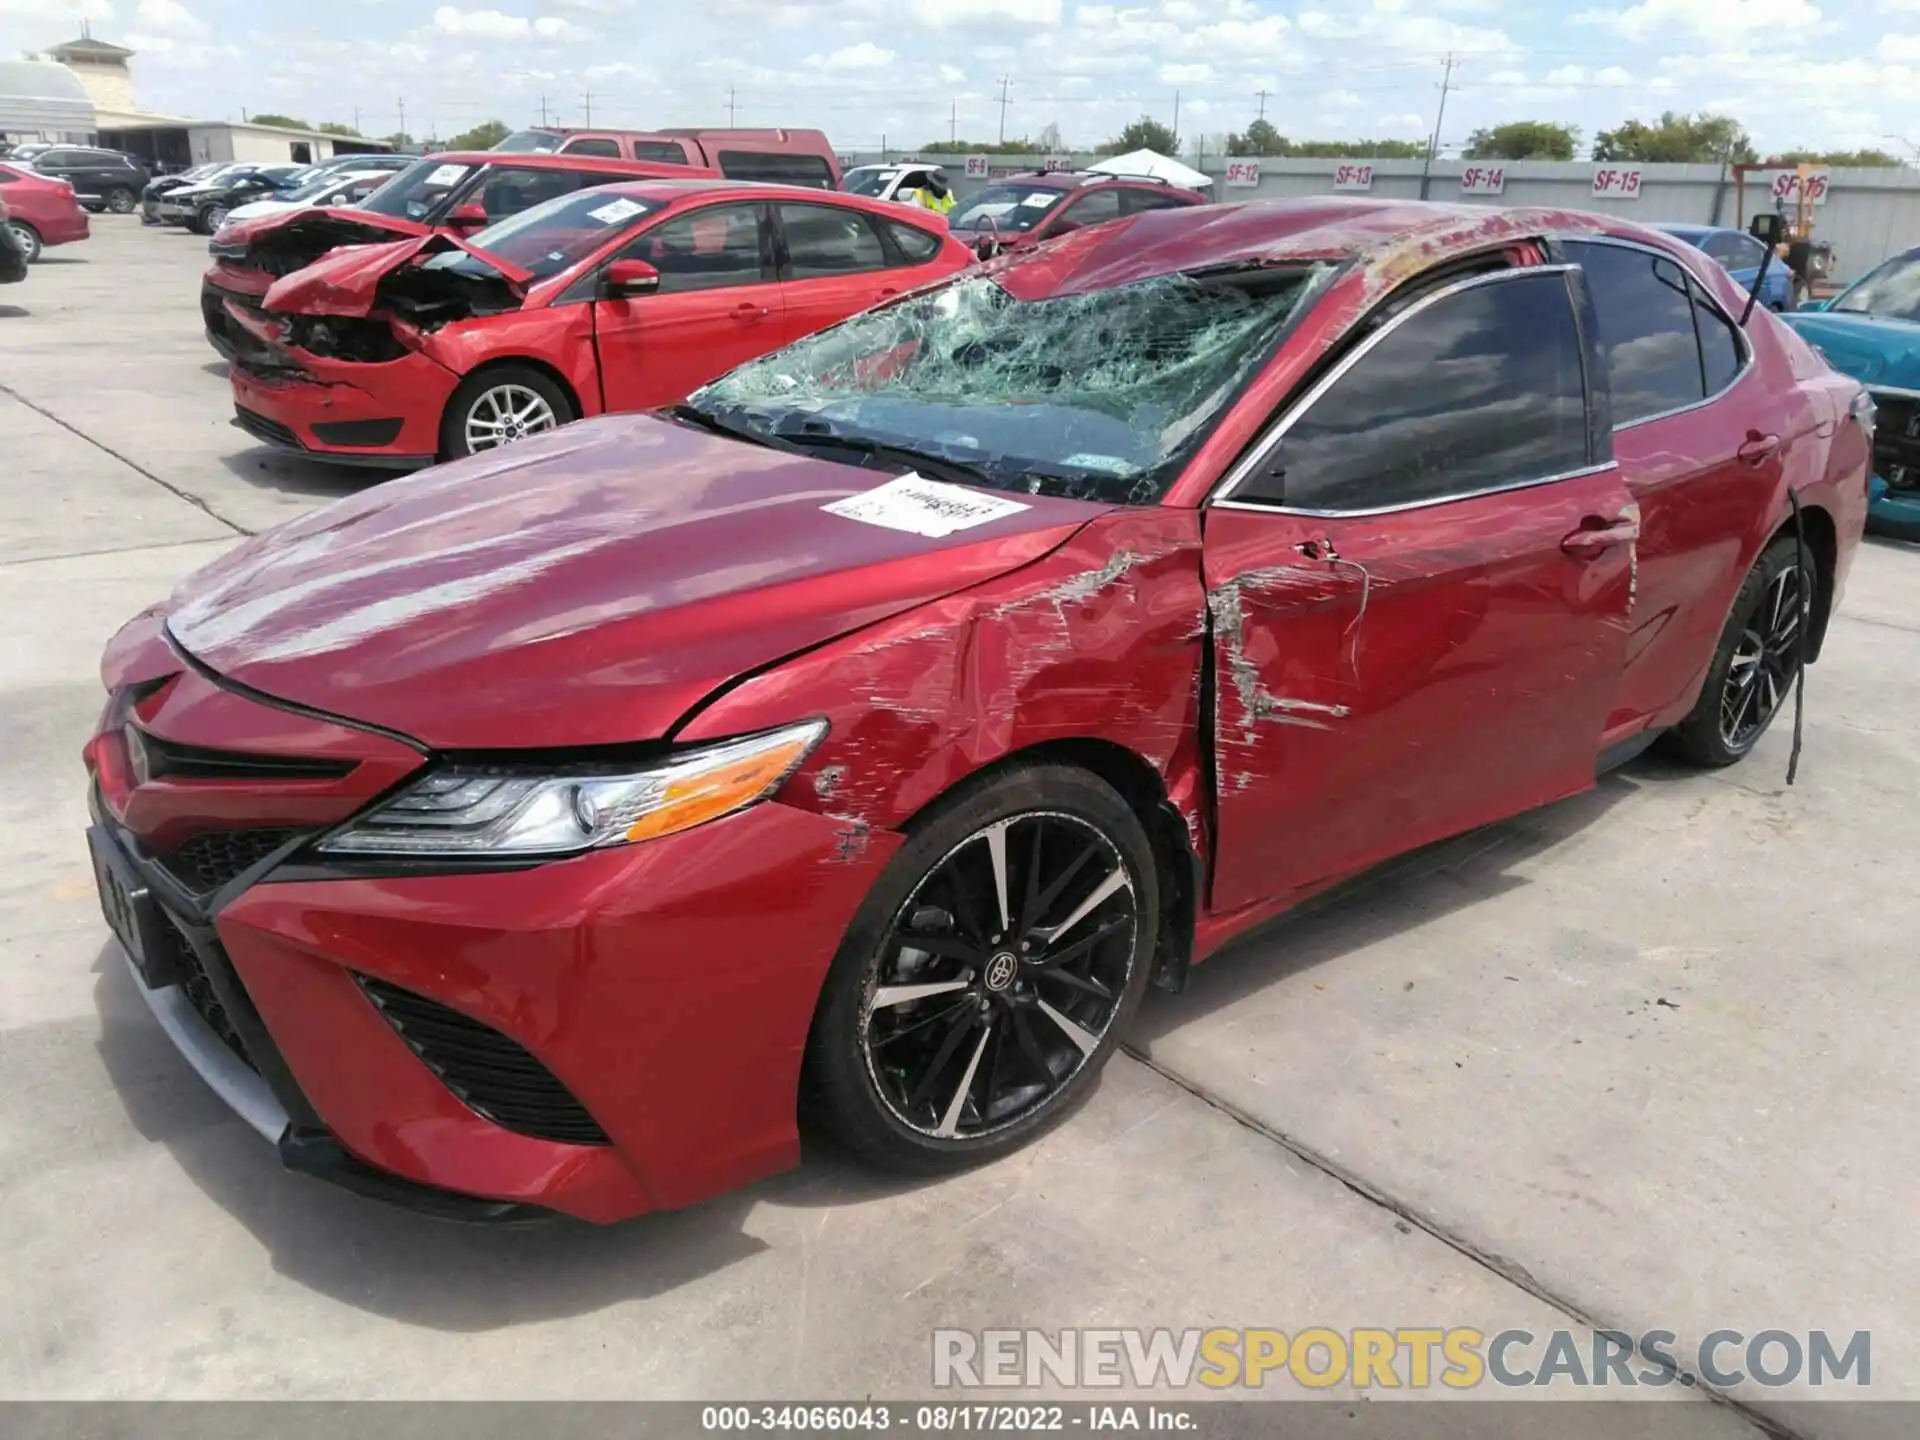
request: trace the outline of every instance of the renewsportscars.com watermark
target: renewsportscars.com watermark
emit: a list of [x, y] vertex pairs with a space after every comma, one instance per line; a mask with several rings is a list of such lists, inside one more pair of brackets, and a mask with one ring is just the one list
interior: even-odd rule
[[1681, 1353], [1674, 1331], [1594, 1331], [1589, 1338], [1568, 1330], [1486, 1332], [1465, 1327], [1307, 1328], [1289, 1334], [1275, 1328], [934, 1330], [932, 1337], [932, 1382], [937, 1388], [1170, 1388], [1259, 1389], [1273, 1383], [1323, 1389], [1345, 1383], [1357, 1389], [1473, 1389], [1488, 1383], [1509, 1388], [1710, 1386], [1726, 1390], [1750, 1381], [1767, 1387], [1871, 1383], [1871, 1332], [1857, 1331], [1840, 1340], [1819, 1329], [1801, 1334], [1780, 1329], [1711, 1331], [1691, 1353]]

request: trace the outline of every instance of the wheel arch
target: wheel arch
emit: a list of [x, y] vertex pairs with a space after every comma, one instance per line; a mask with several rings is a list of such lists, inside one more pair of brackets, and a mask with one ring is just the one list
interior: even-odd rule
[[471, 383], [495, 370], [518, 367], [534, 370], [557, 386], [572, 409], [574, 420], [585, 418], [577, 388], [553, 364], [537, 357], [521, 353], [491, 355], [470, 370], [460, 373], [457, 383], [444, 404], [438, 427], [440, 458], [445, 459], [451, 452], [448, 439], [455, 417], [455, 408]]
[[[1838, 561], [1837, 527], [1830, 513], [1822, 506], [1810, 503], [1801, 505], [1800, 514], [1807, 553], [1815, 571], [1815, 590], [1806, 659], [1809, 663], [1819, 658], [1831, 615]], [[1781, 537], [1792, 537], [1796, 523], [1790, 514], [1768, 538], [1761, 548], [1761, 554]]]

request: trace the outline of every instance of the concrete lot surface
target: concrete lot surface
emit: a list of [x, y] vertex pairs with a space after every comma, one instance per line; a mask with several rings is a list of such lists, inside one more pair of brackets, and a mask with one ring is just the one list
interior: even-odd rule
[[[1915, 1126], [1920, 913], [1920, 549], [1868, 545], [1809, 691], [1801, 783], [1786, 790], [1784, 725], [1744, 765], [1709, 777], [1646, 758], [1579, 798], [1408, 859], [1219, 957], [1178, 997], [1155, 997], [1086, 1110], [1028, 1153], [960, 1177], [918, 1186], [878, 1182], [831, 1158], [694, 1210], [605, 1229], [474, 1230], [429, 1222], [280, 1171], [271, 1152], [204, 1087], [152, 1022], [99, 919], [85, 849], [80, 747], [100, 706], [97, 652], [119, 622], [238, 538], [379, 479], [275, 457], [232, 428], [224, 371], [199, 334], [196, 294], [204, 242], [103, 216], [88, 243], [55, 251], [0, 303], [0, 521], [0, 704], [7, 718], [0, 868], [0, 1397], [653, 1397], [927, 1395], [934, 1327], [1472, 1326], [1479, 1329], [1675, 1331], [1681, 1356], [1713, 1329], [1872, 1332], [1872, 1389], [1736, 1386], [1735, 1399], [1803, 1434], [1896, 1433], [1884, 1410], [1776, 1408], [1783, 1400], [1920, 1397], [1920, 1135]], [[1691, 1407], [1699, 1435], [1755, 1433], [1743, 1412], [1676, 1385], [1649, 1394]], [[1539, 1433], [1517, 1408], [1477, 1407], [1461, 1434]]]

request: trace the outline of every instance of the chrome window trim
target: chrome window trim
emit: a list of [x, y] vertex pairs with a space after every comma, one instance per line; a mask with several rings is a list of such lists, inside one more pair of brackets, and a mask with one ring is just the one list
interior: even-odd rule
[[1253, 512], [1328, 519], [1359, 518], [1400, 513], [1487, 496], [1503, 494], [1601, 474], [1618, 469], [1617, 461], [1609, 461], [1540, 477], [1527, 479], [1496, 486], [1457, 492], [1386, 506], [1358, 509], [1329, 510], [1282, 506], [1263, 503], [1225, 499], [1212, 502], [1212, 507]]
[[[1601, 235], [1554, 236], [1562, 244], [1600, 244], [1643, 253], [1667, 260], [1682, 269], [1702, 300], [1732, 328], [1741, 352], [1741, 363], [1733, 378], [1720, 390], [1688, 404], [1617, 423], [1612, 427], [1615, 434], [1701, 409], [1731, 393], [1755, 368], [1753, 347], [1743, 328], [1708, 289], [1706, 283], [1678, 256], [1660, 247], [1621, 237]], [[1718, 268], [1720, 263], [1707, 256], [1708, 260]], [[1696, 345], [1700, 343], [1696, 330]]]
[[1885, 395], [1895, 398], [1920, 401], [1920, 390], [1894, 386], [1870, 384], [1866, 382], [1860, 382], [1869, 395]]
[[[1330, 511], [1257, 502], [1233, 502], [1232, 497], [1310, 407], [1399, 327], [1442, 301], [1475, 288], [1548, 274], [1564, 276], [1580, 268], [1572, 263], [1514, 267], [1468, 276], [1435, 289], [1390, 318], [1349, 352], [1280, 415], [1214, 487], [1203, 505], [1231, 504], [1233, 508], [1274, 513], [1324, 517], [1383, 514], [1539, 485], [1611, 468], [1612, 462], [1558, 474], [1367, 509]], [[1578, 333], [1578, 313], [1568, 290], [1569, 311]], [[1583, 353], [1582, 358], [1583, 391], [1590, 391]]]

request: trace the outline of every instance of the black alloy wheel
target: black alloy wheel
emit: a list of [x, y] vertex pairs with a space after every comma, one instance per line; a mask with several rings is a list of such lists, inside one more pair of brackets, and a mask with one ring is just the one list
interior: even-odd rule
[[121, 215], [131, 213], [136, 206], [137, 198], [132, 190], [122, 185], [110, 190], [106, 198], [106, 207], [112, 214]]
[[880, 1163], [923, 1169], [997, 1154], [1021, 1144], [1090, 1086], [1143, 993], [1157, 933], [1158, 901], [1151, 849], [1138, 821], [1119, 795], [1096, 777], [1063, 765], [1016, 767], [941, 814], [897, 855], [848, 934], [817, 1015], [809, 1069], [838, 1136]]
[[1817, 594], [1814, 572], [1800, 570], [1793, 535], [1777, 537], [1761, 555], [1741, 585], [1693, 710], [1670, 734], [1670, 749], [1694, 764], [1715, 768], [1733, 764], [1750, 752], [1788, 701], [1801, 669], [1803, 630], [1813, 618], [1811, 602]]

